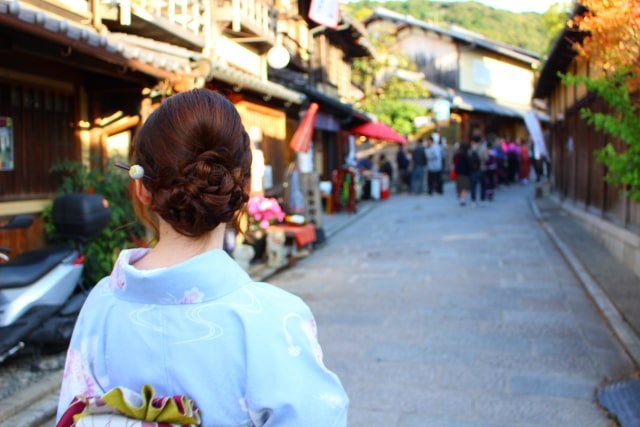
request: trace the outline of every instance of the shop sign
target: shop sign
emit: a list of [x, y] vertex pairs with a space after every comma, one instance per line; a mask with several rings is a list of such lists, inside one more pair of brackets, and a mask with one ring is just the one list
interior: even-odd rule
[[9, 117], [0, 117], [0, 171], [10, 171], [14, 170], [14, 154], [13, 131], [12, 119]]

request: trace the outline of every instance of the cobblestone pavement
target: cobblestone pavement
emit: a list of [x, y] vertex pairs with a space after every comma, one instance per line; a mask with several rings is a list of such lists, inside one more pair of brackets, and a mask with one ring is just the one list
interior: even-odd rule
[[447, 187], [445, 196], [395, 195], [334, 237], [329, 245], [301, 262], [299, 266], [273, 277], [272, 282], [302, 296], [315, 312], [327, 366], [339, 374], [351, 398], [350, 427], [386, 426], [489, 427], [521, 426], [534, 427], [604, 427], [613, 424], [595, 400], [595, 390], [603, 383], [630, 374], [635, 368], [632, 360], [567, 262], [539, 223], [531, 208], [532, 186], [515, 186], [500, 189], [494, 202], [474, 208], [457, 206], [451, 186]]
[[[467, 427], [581, 427], [614, 425], [595, 400], [596, 389], [609, 381], [630, 375], [636, 368], [628, 344], [602, 310], [602, 305], [590, 293], [583, 280], [596, 274], [590, 271], [583, 278], [571, 264], [591, 261], [587, 259], [569, 259], [554, 241], [552, 207], [533, 203], [533, 186], [513, 186], [500, 189], [494, 202], [476, 207], [457, 205], [451, 183], [447, 183], [444, 196], [394, 194], [387, 200], [363, 203], [355, 215], [343, 213], [326, 216], [324, 227], [329, 241], [293, 267], [277, 273], [267, 269], [256, 269], [256, 275], [302, 296], [316, 314], [326, 365], [340, 376], [351, 398], [350, 427], [406, 427], [410, 426]], [[2, 391], [11, 387], [19, 392], [0, 396], [0, 421], [14, 415], [10, 425], [29, 426], [44, 425], [15, 418], [15, 397], [29, 384], [45, 384], [49, 408], [55, 400], [60, 356], [48, 356], [47, 362], [55, 370], [48, 375], [32, 374], [26, 381], [0, 367]], [[593, 254], [597, 259], [612, 260]]]

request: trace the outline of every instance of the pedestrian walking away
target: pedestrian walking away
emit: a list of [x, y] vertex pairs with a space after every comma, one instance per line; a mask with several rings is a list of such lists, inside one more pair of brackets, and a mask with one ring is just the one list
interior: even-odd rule
[[434, 141], [433, 136], [430, 136], [427, 141], [427, 147], [426, 151], [427, 155], [427, 190], [429, 195], [434, 193], [443, 194], [442, 174], [443, 164], [442, 150]]
[[406, 187], [406, 191], [411, 191], [411, 180], [410, 161], [409, 156], [405, 150], [404, 144], [398, 144], [398, 148], [396, 154], [396, 161], [398, 172], [397, 182], [397, 186], [398, 192], [403, 191]]
[[480, 135], [474, 135], [468, 154], [469, 158], [469, 169], [470, 191], [470, 195], [472, 206], [476, 207], [478, 195], [478, 190], [482, 197], [484, 188], [483, 177], [483, 159], [481, 155], [481, 141], [482, 139]]
[[422, 139], [419, 139], [411, 153], [412, 168], [411, 187], [411, 192], [415, 194], [422, 194], [425, 189], [425, 174], [427, 163], [426, 149]]
[[483, 195], [484, 200], [493, 201], [498, 183], [498, 172], [499, 162], [497, 153], [493, 145], [489, 145], [485, 162], [484, 180], [485, 184], [485, 191]]
[[[158, 413], [156, 405], [176, 397], [183, 403], [177, 407], [167, 404], [165, 413], [181, 416], [180, 425], [224, 426], [259, 425], [305, 426], [346, 426], [349, 400], [339, 378], [325, 367], [316, 334], [316, 322], [310, 308], [299, 297], [266, 283], [255, 282], [223, 249], [226, 224], [235, 224], [249, 197], [251, 157], [250, 141], [235, 106], [221, 95], [203, 88], [170, 96], [151, 114], [135, 137], [130, 171], [135, 206], [141, 220], [155, 231], [157, 242], [152, 247], [122, 250], [110, 275], [99, 282], [91, 292], [81, 312], [68, 349], [58, 409], [58, 426], [72, 426], [74, 414], [95, 415], [96, 406], [115, 401], [113, 411], [107, 414], [114, 420], [137, 399], [147, 405], [147, 417]], [[149, 419], [142, 415], [137, 420], [174, 424], [174, 419]]]
[[471, 169], [469, 155], [470, 148], [469, 144], [465, 142], [460, 142], [455, 152], [453, 158], [453, 166], [456, 176], [456, 192], [460, 206], [465, 206], [467, 202], [467, 198], [470, 188], [470, 179]]
[[519, 182], [521, 151], [520, 147], [515, 140], [511, 140], [507, 145], [507, 157], [508, 167], [507, 174], [508, 172], [507, 183], [510, 184], [514, 184]]

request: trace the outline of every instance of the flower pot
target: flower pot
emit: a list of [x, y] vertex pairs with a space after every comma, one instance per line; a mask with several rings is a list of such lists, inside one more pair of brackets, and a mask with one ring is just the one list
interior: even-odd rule
[[254, 249], [254, 256], [251, 261], [251, 263], [256, 263], [261, 262], [265, 259], [267, 242], [266, 236], [266, 232], [263, 230], [256, 230], [250, 232], [250, 239], [245, 240], [245, 243], [252, 246]]

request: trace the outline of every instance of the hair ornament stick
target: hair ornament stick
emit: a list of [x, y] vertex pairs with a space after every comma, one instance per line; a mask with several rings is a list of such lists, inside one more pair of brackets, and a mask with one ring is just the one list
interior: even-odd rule
[[130, 166], [120, 161], [117, 161], [113, 164], [117, 167], [121, 169], [129, 171], [129, 176], [133, 179], [140, 179], [146, 177], [144, 173], [144, 169], [142, 166], [135, 164]]
[[129, 174], [132, 179], [140, 179], [144, 177], [144, 168], [139, 165], [135, 164], [131, 166], [129, 170]]

